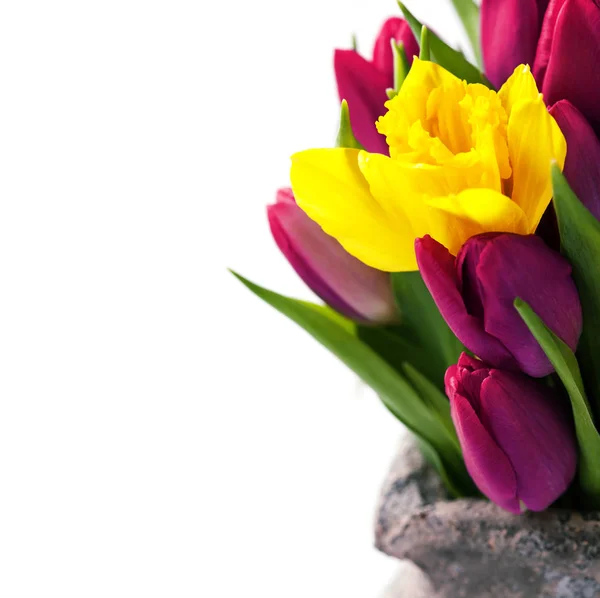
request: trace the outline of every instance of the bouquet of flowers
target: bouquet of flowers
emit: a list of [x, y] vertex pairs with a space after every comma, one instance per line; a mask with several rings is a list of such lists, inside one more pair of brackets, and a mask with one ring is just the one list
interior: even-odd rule
[[291, 189], [281, 189], [267, 211], [273, 238], [294, 269], [326, 305], [318, 305], [285, 297], [239, 277], [250, 290], [305, 329], [372, 387], [392, 414], [414, 434], [423, 453], [454, 497], [484, 496], [509, 512], [541, 511], [556, 503], [581, 510], [600, 509], [600, 171], [600, 80], [595, 59], [600, 55], [600, 3], [596, 0], [483, 0], [481, 9], [471, 0], [453, 0], [473, 48], [474, 65], [400, 5], [404, 18], [392, 17], [384, 23], [369, 60], [353, 49], [336, 51], [334, 65], [341, 104], [339, 133], [334, 147], [301, 151], [292, 156]]

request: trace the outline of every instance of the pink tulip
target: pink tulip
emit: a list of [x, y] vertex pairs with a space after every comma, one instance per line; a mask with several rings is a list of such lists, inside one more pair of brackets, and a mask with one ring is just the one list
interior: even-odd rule
[[367, 266], [346, 252], [337, 240], [327, 234], [297, 206], [291, 189], [280, 189], [277, 194], [277, 202], [267, 207], [269, 222], [272, 234], [279, 248], [302, 279], [323, 301], [340, 313], [354, 320], [365, 323], [386, 323], [397, 319], [397, 311], [391, 286], [390, 275]]

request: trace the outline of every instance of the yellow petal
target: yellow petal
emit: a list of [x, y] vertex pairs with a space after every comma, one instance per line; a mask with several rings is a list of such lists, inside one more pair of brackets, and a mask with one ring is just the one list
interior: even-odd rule
[[367, 183], [358, 166], [358, 150], [337, 148], [309, 150], [292, 155], [291, 182], [297, 204], [329, 234], [337, 239], [348, 252], [370, 266], [387, 271], [414, 270], [416, 266], [412, 238], [406, 236], [410, 228], [407, 222], [389, 206], [380, 203], [372, 196]]
[[[447, 70], [435, 63], [415, 58], [408, 75], [403, 83], [399, 93], [396, 97], [405, 98], [412, 98], [425, 92], [426, 98], [432, 90], [439, 87], [452, 88], [457, 84], [461, 84], [461, 80]], [[390, 103], [394, 102], [395, 98], [387, 102]], [[466, 84], [462, 81], [462, 85], [466, 88]]]
[[427, 120], [428, 129], [434, 137], [438, 137], [453, 154], [458, 154], [462, 152], [468, 152], [472, 146], [469, 132], [471, 128], [468, 119], [468, 114], [464, 111], [456, 108], [460, 105], [469, 89], [465, 82], [456, 79], [452, 82], [446, 82], [443, 87], [438, 87], [431, 92], [427, 100]]
[[509, 117], [513, 109], [519, 102], [536, 100], [539, 96], [539, 92], [534, 78], [528, 65], [520, 65], [515, 69], [513, 73], [501, 88], [498, 94], [503, 106]]
[[372, 154], [362, 151], [359, 155], [359, 168], [369, 184], [373, 196], [382, 204], [389, 205], [391, 210], [398, 207], [404, 211], [409, 209], [407, 198], [417, 196], [421, 197], [426, 196], [433, 197], [455, 193], [462, 189], [462, 181], [457, 181], [457, 177], [453, 177], [454, 170], [443, 166], [424, 164], [415, 164], [397, 161], [380, 154]]
[[466, 240], [475, 235], [487, 232], [506, 232], [520, 234], [528, 234], [527, 220], [521, 208], [504, 195], [489, 189], [468, 189], [454, 196], [435, 198], [426, 202], [429, 208], [429, 234], [448, 249], [455, 256]]
[[408, 201], [409, 196], [434, 197], [456, 194], [469, 187], [485, 187], [485, 174], [483, 158], [475, 149], [470, 152], [453, 156], [446, 164], [436, 165], [396, 160], [380, 154], [370, 154], [362, 151], [359, 157], [359, 167], [370, 185], [371, 193], [381, 203], [394, 203], [406, 211], [414, 200]]
[[359, 153], [359, 166], [370, 187], [371, 193], [388, 217], [395, 222], [394, 228], [397, 232], [396, 244], [402, 251], [403, 260], [395, 265], [394, 271], [408, 271], [417, 269], [414, 247], [414, 240], [428, 233], [430, 225], [429, 208], [425, 202], [432, 197], [437, 197], [457, 193], [464, 188], [466, 176], [463, 169], [423, 164], [411, 164], [397, 161], [380, 154], [370, 154], [364, 151]]
[[529, 225], [529, 232], [534, 232], [552, 197], [552, 185], [550, 171], [552, 161], [556, 161], [562, 170], [566, 155], [566, 141], [554, 118], [549, 114], [544, 104], [542, 96], [538, 95], [535, 100], [517, 103], [509, 116], [508, 133], [508, 143], [510, 158], [513, 170], [512, 200], [519, 205], [526, 214]]
[[441, 87], [448, 90], [457, 101], [465, 94], [466, 84], [440, 66], [431, 62], [415, 59], [399, 93], [384, 105], [389, 111], [380, 118], [376, 124], [379, 132], [384, 135], [389, 146], [392, 158], [409, 150], [407, 142], [411, 126], [419, 120], [425, 129], [429, 118], [428, 107], [432, 109], [429, 97], [434, 90]]

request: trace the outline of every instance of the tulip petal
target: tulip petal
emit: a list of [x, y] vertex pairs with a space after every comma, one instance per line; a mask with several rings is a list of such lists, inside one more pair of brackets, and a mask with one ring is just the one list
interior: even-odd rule
[[337, 239], [347, 251], [369, 266], [385, 271], [416, 270], [410, 224], [396, 213], [391, 213], [372, 196], [367, 182], [358, 166], [358, 150], [337, 148], [309, 150], [292, 155], [291, 182], [298, 205], [329, 234]]
[[389, 87], [393, 87], [394, 60], [391, 45], [392, 39], [403, 43], [406, 55], [410, 64], [414, 57], [419, 55], [419, 46], [415, 37], [408, 23], [403, 19], [396, 17], [392, 17], [385, 21], [378, 35], [374, 46], [373, 55], [373, 64], [382, 72], [388, 76]]
[[517, 495], [517, 481], [513, 467], [507, 456], [484, 427], [477, 414], [467, 398], [458, 393], [450, 396], [451, 413], [461, 445], [467, 470], [482, 493], [501, 507], [518, 515], [521, 511], [520, 504]]
[[572, 420], [551, 389], [524, 376], [491, 369], [490, 375], [482, 384], [480, 398], [481, 407], [487, 417], [486, 426], [511, 463], [516, 479], [518, 497], [531, 511], [543, 511], [563, 494], [570, 484], [575, 474], [577, 456]]
[[334, 67], [340, 101], [344, 99], [348, 102], [351, 124], [354, 134], [363, 147], [372, 152], [387, 154], [388, 148], [384, 137], [378, 133], [374, 123], [386, 111], [384, 106], [387, 99], [386, 89], [392, 85], [389, 80], [389, 76], [379, 70], [373, 64], [366, 60], [353, 50], [336, 50], [334, 56]]
[[550, 168], [552, 162], [556, 161], [562, 170], [566, 154], [566, 141], [556, 122], [549, 114], [540, 95], [535, 101], [517, 102], [510, 113], [507, 133], [510, 158], [513, 169], [513, 181], [512, 198], [524, 211], [529, 222], [528, 232], [534, 232], [552, 198], [552, 187]]
[[454, 196], [440, 197], [425, 201], [431, 209], [429, 213], [429, 227], [427, 231], [434, 238], [444, 245], [452, 254], [456, 255], [464, 243], [470, 238], [479, 234], [491, 231], [525, 234], [528, 228], [528, 224], [525, 215], [519, 206], [503, 195], [490, 189], [467, 189]]
[[568, 0], [562, 7], [556, 19], [551, 50], [542, 88], [546, 102], [550, 105], [562, 99], [567, 99], [581, 111], [596, 131], [600, 133], [600, 86], [596, 84], [598, 73], [597, 67], [600, 54], [600, 7], [597, 0]]
[[564, 174], [573, 190], [581, 201], [597, 219], [600, 219], [600, 143], [594, 131], [580, 111], [567, 100], [558, 101], [549, 111], [556, 120], [567, 140], [567, 153], [564, 170]]
[[551, 53], [555, 34], [556, 22], [563, 6], [567, 0], [550, 0], [548, 4], [544, 15], [533, 68], [533, 73], [537, 82], [541, 90]]
[[465, 249], [459, 252], [456, 259], [456, 269], [460, 287], [465, 304], [469, 313], [482, 321], [485, 313], [483, 301], [483, 289], [478, 279], [477, 268], [481, 254], [488, 245], [491, 239], [495, 237], [499, 233], [487, 233], [471, 238], [464, 247]]
[[396, 316], [396, 309], [389, 275], [367, 266], [346, 252], [334, 238], [328, 235], [296, 205], [291, 189], [283, 189], [278, 192], [277, 203], [267, 207], [270, 227], [274, 238], [279, 248], [302, 279], [323, 301], [339, 312], [354, 320], [376, 322], [392, 321]]
[[582, 324], [581, 308], [576, 288], [571, 276], [571, 266], [564, 257], [552, 250], [537, 236], [500, 235], [487, 244], [481, 254], [477, 268], [477, 279], [480, 286], [485, 307], [484, 320], [485, 331], [502, 342], [518, 362], [522, 371], [534, 377], [541, 377], [551, 373], [554, 368], [513, 306], [514, 299], [519, 297], [528, 303], [550, 329], [574, 350], [577, 346]]
[[495, 365], [508, 369], [519, 369], [513, 357], [500, 341], [485, 332], [479, 320], [468, 312], [461, 294], [455, 267], [455, 259], [443, 245], [427, 235], [415, 241], [415, 252], [420, 272], [441, 314], [451, 329], [457, 337], [469, 350]]
[[541, 29], [544, 18], [550, 2], [550, 0], [537, 0], [538, 10], [539, 27]]
[[495, 86], [499, 87], [509, 77], [516, 66], [520, 64], [533, 64], [539, 33], [539, 12], [536, 0], [483, 0], [481, 7], [481, 35], [483, 55], [486, 75]]

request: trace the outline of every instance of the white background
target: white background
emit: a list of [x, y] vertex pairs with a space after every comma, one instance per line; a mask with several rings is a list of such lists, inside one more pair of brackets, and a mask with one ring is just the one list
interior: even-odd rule
[[[0, 593], [1, 597], [161, 597], [368, 598], [378, 596], [398, 565], [372, 549], [374, 506], [401, 427], [348, 371], [304, 333], [256, 299], [225, 271], [230, 266], [255, 281], [289, 295], [312, 298], [271, 241], [263, 208], [286, 182], [291, 152], [331, 144], [336, 132], [337, 104], [332, 67], [333, 47], [348, 47], [353, 31], [367, 55], [382, 19], [398, 13], [394, 0], [199, 1], [34, 1], [4, 2], [0, 11]], [[451, 42], [460, 35], [447, 0], [406, 2]]]

